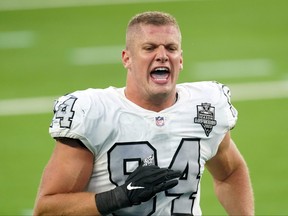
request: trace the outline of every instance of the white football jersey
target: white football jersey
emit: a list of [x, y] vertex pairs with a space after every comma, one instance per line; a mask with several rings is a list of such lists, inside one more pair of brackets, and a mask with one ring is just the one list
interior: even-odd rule
[[98, 193], [110, 190], [124, 183], [129, 174], [143, 161], [147, 165], [152, 164], [182, 171], [182, 175], [177, 186], [159, 194], [150, 200], [139, 205], [115, 211], [115, 215], [165, 215], [182, 214], [201, 215], [200, 202], [200, 182], [204, 169], [205, 162], [216, 154], [218, 146], [225, 135], [236, 124], [237, 112], [230, 102], [230, 89], [221, 83], [212, 82], [197, 82], [177, 84], [178, 100], [174, 105], [159, 112], [152, 111], [141, 108], [127, 99], [124, 94], [124, 88], [90, 89], [79, 91], [63, 96], [56, 101], [54, 109], [55, 114], [49, 130], [52, 137], [67, 137], [81, 140], [84, 144], [95, 156], [93, 173], [87, 187], [87, 191]]

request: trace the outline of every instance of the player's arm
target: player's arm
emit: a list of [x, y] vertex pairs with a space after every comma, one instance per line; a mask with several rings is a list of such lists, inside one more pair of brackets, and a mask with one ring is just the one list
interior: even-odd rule
[[80, 145], [77, 140], [70, 139], [68, 143], [64, 144], [59, 141], [56, 142], [56, 145], [51, 157], [44, 171], [36, 200], [34, 211], [34, 215], [99, 215], [95, 203], [95, 194], [93, 193], [83, 192], [90, 178], [93, 167], [93, 154], [86, 148]]
[[34, 215], [100, 215], [100, 213], [105, 215], [113, 212], [119, 209], [142, 203], [154, 197], [156, 193], [167, 190], [178, 184], [178, 180], [174, 178], [179, 178], [182, 172], [159, 167], [154, 165], [148, 166], [139, 166], [135, 171], [130, 174], [124, 184], [109, 191], [100, 193], [95, 196], [95, 193], [82, 192], [87, 185], [93, 170], [93, 164], [94, 158], [92, 153], [86, 148], [80, 145], [78, 141], [69, 139], [68, 145], [58, 141], [48, 164], [44, 171], [35, 206]]
[[215, 192], [220, 202], [226, 211], [230, 215], [254, 215], [254, 203], [253, 192], [250, 180], [248, 168], [244, 160], [230, 136], [230, 132], [228, 132], [221, 143], [218, 150], [217, 154], [210, 160], [206, 164], [207, 169], [209, 170], [213, 177], [214, 181]]

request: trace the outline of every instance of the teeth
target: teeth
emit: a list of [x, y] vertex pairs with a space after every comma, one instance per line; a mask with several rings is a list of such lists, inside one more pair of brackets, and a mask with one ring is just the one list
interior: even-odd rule
[[151, 76], [155, 81], [160, 82], [164, 82], [168, 79], [169, 75], [169, 69], [165, 67], [157, 67], [159, 68], [155, 68], [154, 71], [151, 72]]
[[168, 71], [168, 69], [163, 67], [159, 67], [161, 68], [156, 68], [155, 71]]

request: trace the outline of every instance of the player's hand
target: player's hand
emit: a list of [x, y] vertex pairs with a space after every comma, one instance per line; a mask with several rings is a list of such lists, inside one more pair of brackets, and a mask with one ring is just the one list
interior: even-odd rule
[[139, 204], [143, 202], [147, 201], [153, 197], [159, 192], [167, 190], [177, 185], [179, 180], [175, 179], [181, 176], [181, 172], [172, 170], [167, 168], [161, 168], [152, 164], [151, 166], [140, 166], [132, 173], [128, 177], [124, 184], [115, 188], [115, 189], [96, 195], [96, 202], [99, 212], [103, 214], [107, 214], [119, 209]]
[[159, 192], [167, 190], [177, 185], [178, 184], [178, 180], [174, 178], [180, 177], [181, 172], [165, 168], [160, 168], [157, 166], [154, 165], [150, 166], [139, 166], [133, 173], [129, 175], [124, 185], [120, 186], [126, 194], [131, 206], [132, 205], [136, 205], [149, 200]]

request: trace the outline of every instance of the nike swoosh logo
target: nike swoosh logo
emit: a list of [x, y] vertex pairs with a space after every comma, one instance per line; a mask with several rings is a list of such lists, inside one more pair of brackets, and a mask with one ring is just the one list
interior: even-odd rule
[[131, 190], [140, 189], [144, 189], [144, 187], [140, 186], [134, 186], [130, 185], [133, 183], [131, 181], [127, 186], [127, 190]]

